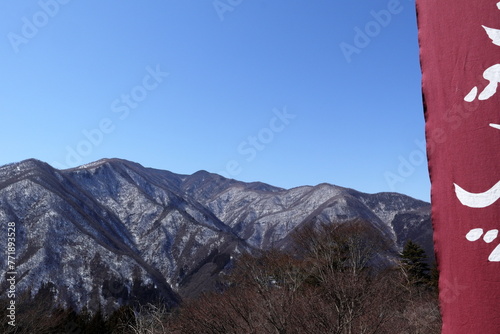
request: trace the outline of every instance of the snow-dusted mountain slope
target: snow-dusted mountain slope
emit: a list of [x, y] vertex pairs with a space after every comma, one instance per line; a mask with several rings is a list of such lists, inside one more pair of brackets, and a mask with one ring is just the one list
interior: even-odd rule
[[[9, 222], [16, 223], [16, 251], [17, 291], [29, 289], [34, 293], [45, 283], [52, 283], [57, 297], [63, 306], [95, 308], [97, 304], [109, 311], [130, 300], [160, 295], [171, 305], [178, 304], [183, 297], [193, 295], [210, 286], [210, 277], [214, 277], [230, 262], [230, 258], [242, 252], [284, 245], [293, 230], [310, 222], [338, 223], [360, 218], [368, 222], [394, 243], [396, 250], [409, 238], [419, 243], [432, 255], [432, 233], [430, 221], [430, 204], [400, 194], [392, 193], [367, 194], [328, 184], [300, 187], [287, 190], [260, 183], [243, 183], [203, 171], [188, 176], [144, 167], [136, 163], [117, 159], [106, 159], [73, 169], [57, 170], [45, 163], [35, 160], [29, 160], [0, 167], [0, 224], [5, 231]], [[0, 257], [0, 277], [4, 278], [7, 271], [7, 257]], [[7, 232], [0, 234], [0, 250], [7, 248]], [[5, 291], [7, 284], [1, 281], [0, 294]]]

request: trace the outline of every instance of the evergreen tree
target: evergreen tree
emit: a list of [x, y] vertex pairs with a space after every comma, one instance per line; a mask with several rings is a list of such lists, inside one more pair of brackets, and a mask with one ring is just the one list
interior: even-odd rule
[[434, 262], [430, 270], [430, 280], [429, 285], [437, 291], [438, 289], [439, 277], [439, 273], [438, 269], [437, 264], [438, 263]]
[[82, 333], [95, 334], [93, 333], [106, 334], [110, 333], [112, 332], [107, 330], [103, 315], [99, 307], [99, 310], [92, 316], [90, 320], [87, 324], [85, 331]]
[[408, 240], [405, 245], [401, 254], [401, 259], [403, 267], [406, 271], [410, 280], [413, 284], [418, 285], [429, 283], [430, 279], [429, 267], [426, 261], [427, 257], [423, 248], [422, 248], [416, 243], [410, 240]]

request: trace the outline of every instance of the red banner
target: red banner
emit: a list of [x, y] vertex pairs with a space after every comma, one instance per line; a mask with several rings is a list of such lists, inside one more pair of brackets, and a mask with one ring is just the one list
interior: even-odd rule
[[435, 247], [440, 275], [440, 302], [443, 319], [443, 333], [448, 334], [500, 333], [500, 239], [497, 234], [500, 224], [500, 8], [500, 2], [488, 0], [417, 0], [420, 52], [429, 168], [432, 186], [431, 195]]

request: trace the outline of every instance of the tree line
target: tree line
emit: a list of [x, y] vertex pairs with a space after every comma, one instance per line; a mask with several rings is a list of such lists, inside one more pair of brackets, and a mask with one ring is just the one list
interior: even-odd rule
[[[437, 294], [437, 271], [429, 269], [423, 249], [411, 240], [407, 242], [398, 260], [384, 256], [393, 250], [391, 243], [369, 224], [357, 219], [349, 223], [337, 224], [309, 224], [295, 232], [290, 246], [285, 249], [273, 249], [252, 254], [243, 254], [237, 259], [231, 269], [221, 276], [217, 291], [208, 292], [184, 302], [177, 309], [167, 309], [163, 304], [152, 302], [124, 306], [106, 317], [99, 311], [92, 314], [84, 309], [78, 313], [70, 309], [57, 308], [53, 304], [52, 286], [45, 285], [33, 299], [26, 295], [20, 306], [16, 328], [9, 328], [4, 321], [0, 330], [5, 333], [121, 333], [125, 334], [196, 333], [270, 333], [320, 333], [343, 334], [407, 333], [424, 334], [440, 333], [441, 325]], [[1, 312], [5, 313], [6, 300], [0, 300]]]

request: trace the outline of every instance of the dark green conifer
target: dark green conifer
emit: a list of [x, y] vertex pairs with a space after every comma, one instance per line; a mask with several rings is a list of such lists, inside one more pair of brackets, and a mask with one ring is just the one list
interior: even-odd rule
[[410, 282], [416, 285], [420, 285], [429, 283], [431, 278], [430, 273], [429, 266], [426, 261], [427, 257], [423, 248], [422, 248], [416, 243], [410, 240], [408, 240], [405, 245], [401, 254], [401, 259], [403, 267], [407, 273]]

